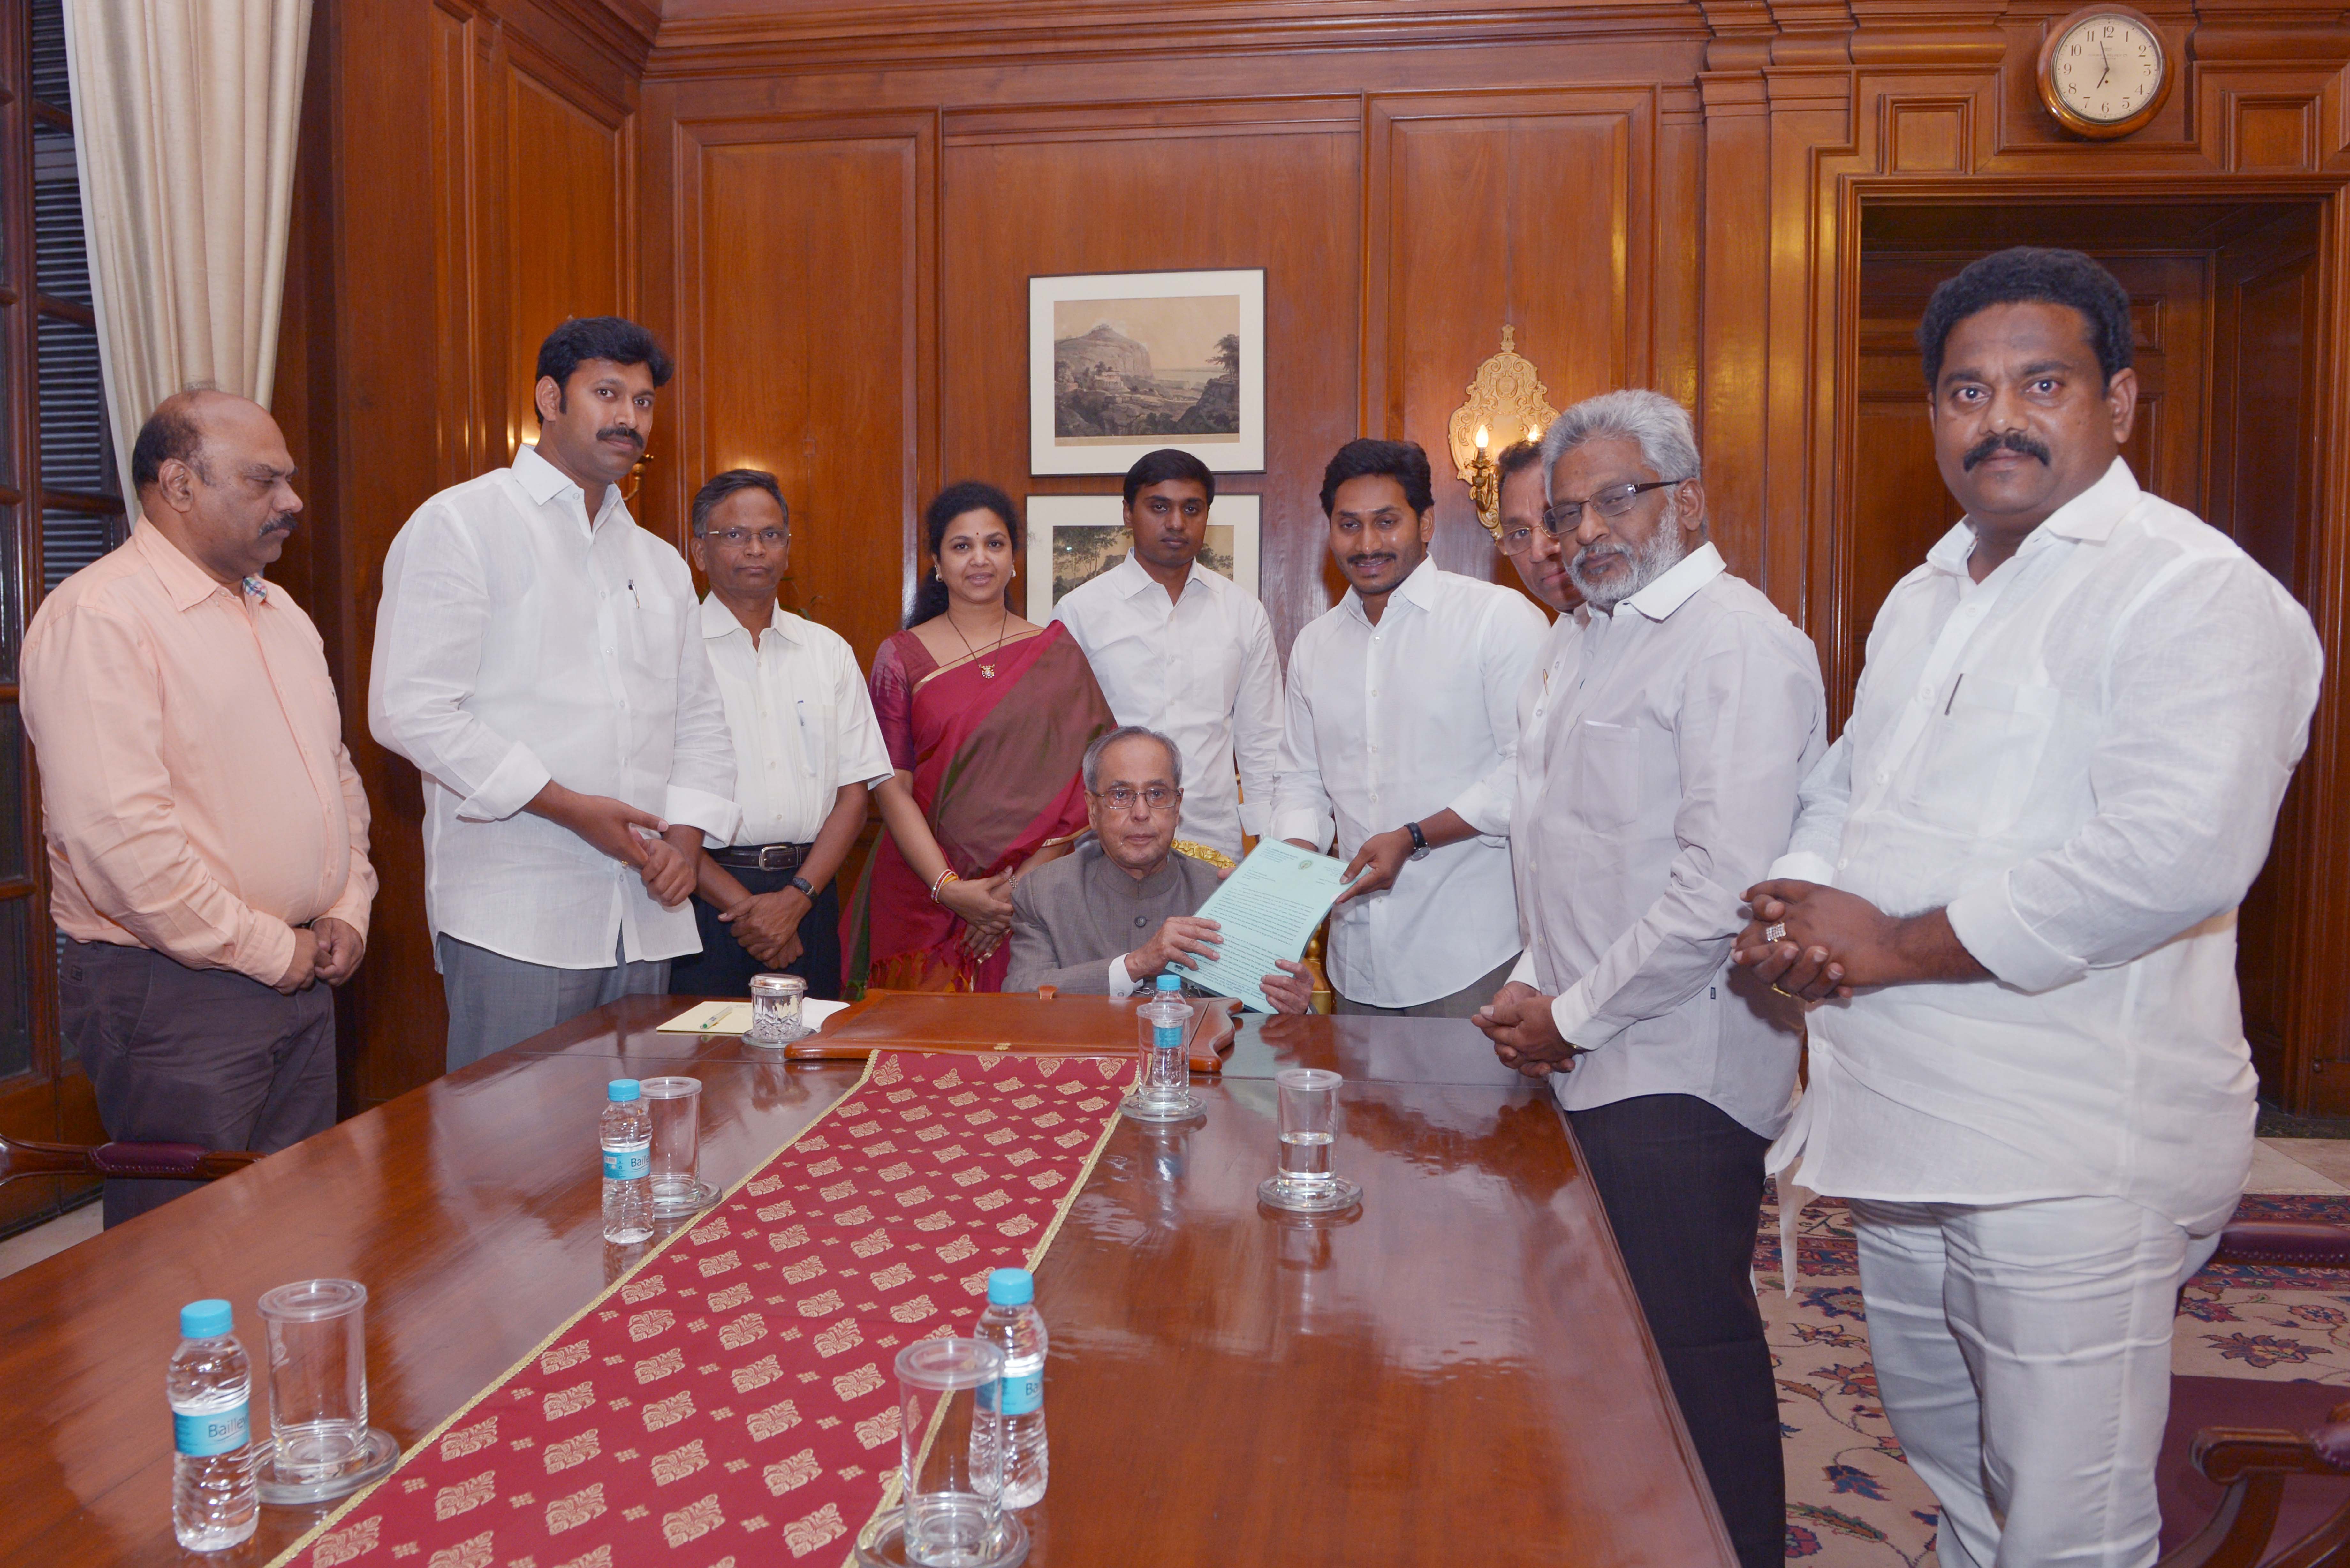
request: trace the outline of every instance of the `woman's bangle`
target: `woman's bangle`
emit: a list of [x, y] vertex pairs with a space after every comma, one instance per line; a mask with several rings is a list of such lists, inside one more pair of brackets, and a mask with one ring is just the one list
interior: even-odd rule
[[961, 881], [960, 877], [949, 867], [941, 871], [938, 878], [930, 887], [930, 898], [934, 903], [939, 901], [941, 892], [944, 886], [951, 882]]

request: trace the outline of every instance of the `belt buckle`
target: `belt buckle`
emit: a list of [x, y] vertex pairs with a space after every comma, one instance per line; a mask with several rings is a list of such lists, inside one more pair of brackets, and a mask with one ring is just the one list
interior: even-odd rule
[[758, 852], [758, 869], [764, 872], [786, 871], [795, 869], [799, 862], [796, 846], [790, 845], [768, 845], [761, 846]]

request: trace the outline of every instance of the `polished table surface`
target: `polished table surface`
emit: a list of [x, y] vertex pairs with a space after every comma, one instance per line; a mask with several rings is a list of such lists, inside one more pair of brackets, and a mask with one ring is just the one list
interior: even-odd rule
[[[1038, 1272], [1049, 1329], [1050, 1492], [1029, 1518], [1038, 1568], [1121, 1563], [1727, 1563], [1732, 1560], [1571, 1137], [1544, 1093], [1501, 1069], [1473, 1028], [1446, 1021], [1250, 1018], [1222, 1077], [1194, 1079], [1206, 1116], [1170, 1131], [1121, 1122]], [[203, 1559], [179, 1552], [169, 1522], [170, 1422], [161, 1388], [182, 1303], [211, 1294], [231, 1299], [248, 1351], [258, 1342], [257, 1295], [292, 1279], [338, 1275], [366, 1283], [372, 1419], [408, 1446], [496, 1377], [644, 1253], [601, 1241], [595, 1124], [607, 1078], [682, 1072], [704, 1082], [702, 1176], [731, 1187], [858, 1081], [858, 1064], [778, 1064], [734, 1038], [656, 1034], [681, 998], [619, 1002], [434, 1083], [0, 1282], [0, 1563], [265, 1563], [322, 1514], [267, 1508], [253, 1543]], [[1274, 1216], [1254, 1201], [1276, 1143], [1274, 1072], [1285, 1065], [1332, 1066], [1347, 1076], [1335, 1168], [1367, 1189], [1360, 1211], [1335, 1221]]]

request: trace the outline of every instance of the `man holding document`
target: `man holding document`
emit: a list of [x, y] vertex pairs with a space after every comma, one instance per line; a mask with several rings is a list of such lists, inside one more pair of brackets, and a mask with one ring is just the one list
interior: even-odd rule
[[[1171, 966], [1197, 986], [1271, 1011], [1304, 1012], [1309, 1005], [1312, 982], [1300, 962], [1273, 953], [1295, 919], [1267, 936], [1254, 931], [1254, 922], [1235, 919], [1229, 933], [1201, 908], [1220, 891], [1218, 873], [1210, 865], [1171, 853], [1182, 802], [1180, 753], [1169, 737], [1130, 725], [1099, 737], [1081, 763], [1092, 832], [1074, 851], [1015, 883], [1010, 967], [1003, 989], [1012, 993], [1047, 985], [1074, 993], [1127, 996]], [[1295, 902], [1311, 907], [1292, 953], [1297, 952], [1337, 889], [1337, 863], [1282, 847], [1284, 857], [1324, 861], [1327, 876], [1296, 875]], [[1261, 877], [1253, 856], [1242, 892]], [[1236, 984], [1229, 972], [1242, 966], [1254, 970]]]
[[1783, 1562], [1784, 1490], [1773, 1366], [1750, 1276], [1768, 1142], [1785, 1125], [1796, 1075], [1795, 1008], [1729, 963], [1744, 920], [1744, 888], [1785, 849], [1795, 820], [1797, 786], [1826, 748], [1825, 699], [1814, 648], [1761, 592], [1730, 574], [1711, 542], [1690, 421], [1680, 406], [1653, 391], [1617, 391], [1570, 408], [1544, 436], [1549, 507], [1540, 526], [1574, 534], [1569, 571], [1589, 615], [1558, 620], [1542, 664], [1523, 686], [1510, 842], [1529, 949], [1510, 981], [1475, 1020], [1506, 1064], [1550, 1082], [1574, 1128], [1697, 1450], [1744, 1568]]

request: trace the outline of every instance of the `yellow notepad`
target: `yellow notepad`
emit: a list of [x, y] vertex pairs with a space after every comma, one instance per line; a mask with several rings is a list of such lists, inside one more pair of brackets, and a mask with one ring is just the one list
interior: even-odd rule
[[659, 1025], [658, 1032], [741, 1035], [748, 1033], [752, 1025], [753, 1005], [748, 1000], [740, 1002], [704, 1002]]

